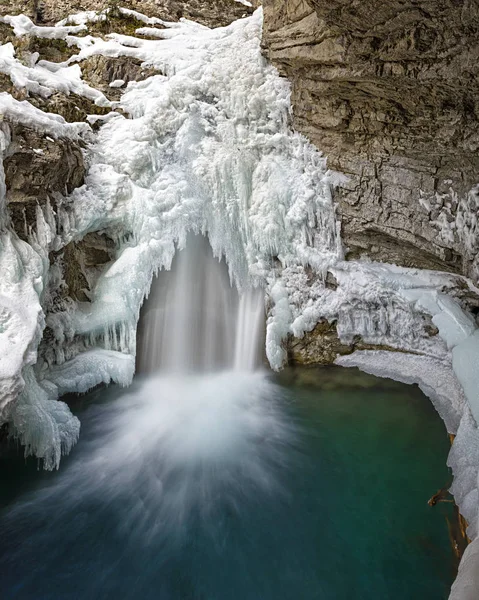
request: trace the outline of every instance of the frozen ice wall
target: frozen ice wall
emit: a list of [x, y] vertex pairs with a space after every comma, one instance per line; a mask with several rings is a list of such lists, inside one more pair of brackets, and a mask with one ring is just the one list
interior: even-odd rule
[[[134, 13], [140, 26], [135, 37], [113, 34], [101, 39], [84, 34], [89, 22], [105, 18], [105, 14], [81, 13], [54, 27], [36, 27], [25, 17], [2, 18], [16, 33], [63, 40], [79, 52], [60, 65], [43, 61], [22, 64], [10, 43], [0, 47], [0, 70], [14, 85], [46, 98], [57, 92], [77, 94], [112, 110], [117, 106], [82, 80], [82, 60], [95, 55], [132, 57], [157, 70], [158, 74], [139, 83], [129, 83], [119, 105], [123, 113], [111, 111], [95, 137], [86, 123], [70, 123], [1, 92], [0, 152], [4, 155], [9, 145], [8, 123], [23, 123], [53, 137], [83, 138], [90, 168], [84, 185], [73, 192], [54, 213], [49, 203], [37, 211], [37, 228], [26, 245], [9, 230], [4, 207], [5, 184], [0, 168], [0, 379], [0, 422], [8, 419], [28, 452], [43, 458], [45, 468], [58, 467], [62, 452], [68, 452], [78, 437], [79, 424], [58, 397], [70, 391], [82, 392], [100, 383], [130, 384], [135, 370], [136, 332], [140, 309], [155, 273], [170, 269], [177, 250], [185, 247], [188, 232], [207, 235], [214, 255], [227, 263], [231, 282], [241, 291], [263, 285], [269, 302], [265, 351], [272, 367], [279, 370], [286, 359], [283, 340], [290, 335], [301, 337], [323, 319], [336, 323], [340, 340], [349, 343], [359, 336], [366, 343], [408, 352], [407, 357], [393, 362], [383, 355], [360, 354], [345, 361], [376, 373], [419, 384], [431, 396], [450, 429], [458, 434], [450, 459], [456, 477], [453, 490], [464, 514], [469, 518], [471, 536], [477, 535], [479, 461], [477, 457], [479, 405], [476, 376], [479, 345], [477, 326], [459, 299], [450, 300], [458, 289], [472, 289], [469, 281], [454, 276], [362, 261], [342, 262], [341, 239], [329, 188], [341, 177], [327, 171], [325, 160], [316, 149], [290, 127], [290, 87], [264, 59], [260, 50], [262, 14], [260, 9], [251, 17], [214, 31], [189, 21], [167, 23]], [[90, 302], [72, 304], [66, 311], [47, 314], [48, 324], [55, 337], [56, 356], [38, 364], [37, 353], [49, 304], [45, 285], [54, 274], [47, 256], [93, 231], [106, 231], [116, 243], [116, 259], [99, 274]], [[477, 195], [473, 189], [456, 222], [472, 253], [477, 245]], [[256, 298], [244, 295], [237, 319], [242, 332], [255, 330]], [[250, 342], [237, 334], [234, 352], [242, 366]], [[426, 336], [423, 326], [432, 319], [440, 335]], [[461, 380], [468, 403], [457, 389], [457, 377]]]
[[326, 171], [324, 159], [304, 138], [289, 129], [289, 86], [265, 60], [260, 53], [261, 14], [259, 10], [252, 18], [241, 20], [226, 28], [211, 30], [187, 21], [154, 31], [159, 40], [139, 40], [116, 35], [88, 45], [81, 37], [81, 51], [71, 62], [99, 53], [138, 57], [165, 74], [129, 86], [120, 106], [132, 116], [129, 120], [119, 115], [103, 126], [90, 150], [91, 167], [85, 186], [72, 193], [68, 219], [57, 214], [58, 228], [52, 234], [62, 245], [98, 228], [116, 228], [119, 247], [114, 265], [101, 276], [90, 306], [77, 311], [65, 324], [57, 322], [60, 337], [64, 326], [73, 327], [77, 335], [88, 336], [93, 345], [134, 354], [139, 310], [155, 271], [169, 269], [177, 246], [183, 247], [188, 231], [207, 234], [215, 256], [225, 258], [231, 279], [239, 289], [265, 282], [279, 265], [309, 265], [321, 273], [341, 255], [337, 224], [330, 196], [331, 175]]

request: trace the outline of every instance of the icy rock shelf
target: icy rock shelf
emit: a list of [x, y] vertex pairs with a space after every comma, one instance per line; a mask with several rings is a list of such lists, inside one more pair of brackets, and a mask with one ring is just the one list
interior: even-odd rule
[[[71, 16], [53, 27], [37, 27], [25, 15], [0, 18], [18, 36], [28, 35], [61, 40], [79, 51], [62, 64], [44, 61], [33, 55], [29, 65], [20, 62], [11, 43], [0, 46], [0, 72], [9, 77], [12, 85], [47, 99], [56, 92], [79, 95], [112, 111], [104, 117], [92, 116], [87, 120], [104, 122], [96, 135], [87, 123], [67, 123], [61, 116], [41, 111], [27, 101], [19, 102], [6, 92], [0, 93], [0, 153], [6, 157], [10, 142], [10, 124], [18, 123], [54, 138], [82, 139], [86, 144], [85, 157], [89, 167], [85, 184], [55, 206], [37, 207], [37, 226], [25, 243], [10, 230], [6, 205], [4, 172], [0, 165], [0, 422], [9, 421], [27, 452], [41, 458], [46, 469], [58, 468], [62, 453], [68, 452], [78, 439], [80, 424], [58, 397], [67, 392], [83, 392], [102, 382], [128, 385], [134, 376], [137, 321], [154, 274], [170, 267], [176, 250], [184, 246], [188, 231], [207, 235], [215, 256], [226, 260], [232, 282], [239, 288], [264, 287], [268, 305], [266, 354], [273, 369], [280, 369], [287, 359], [283, 344], [288, 335], [301, 337], [323, 319], [336, 322], [339, 338], [347, 343], [359, 335], [366, 343], [401, 350], [397, 353], [366, 351], [337, 359], [339, 364], [359, 367], [375, 374], [418, 384], [435, 404], [449, 431], [457, 435], [449, 460], [455, 475], [453, 493], [470, 525], [469, 536], [477, 537], [479, 446], [479, 336], [477, 325], [455, 292], [460, 287], [477, 291], [470, 281], [458, 276], [363, 261], [344, 262], [338, 222], [330, 190], [345, 178], [328, 170], [321, 154], [290, 126], [290, 87], [260, 53], [262, 12], [215, 30], [184, 20], [174, 24], [120, 8], [120, 12], [139, 21], [135, 36], [111, 34], [102, 39], [88, 34], [88, 23], [106, 19], [107, 13], [86, 12]], [[61, 284], [62, 275], [49, 262], [49, 251], [58, 251], [92, 232], [106, 232], [116, 243], [115, 259], [98, 276], [90, 303], [72, 303], [62, 312], [51, 312], [49, 286]], [[113, 102], [83, 80], [82, 61], [94, 55], [135, 58], [159, 72], [145, 81], [128, 83], [119, 102]], [[46, 322], [55, 335], [56, 347], [54, 358], [39, 357], [37, 351]], [[440, 335], [427, 336], [424, 325], [431, 317]], [[328, 271], [337, 285], [326, 285]]]

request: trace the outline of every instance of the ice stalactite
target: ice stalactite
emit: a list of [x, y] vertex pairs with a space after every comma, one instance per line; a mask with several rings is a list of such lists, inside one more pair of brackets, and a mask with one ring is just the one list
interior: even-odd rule
[[[42, 336], [45, 323], [41, 302], [44, 287], [46, 247], [37, 246], [37, 252], [34, 247], [19, 239], [15, 234], [4, 227], [0, 234], [0, 270], [2, 274], [0, 285], [0, 424], [9, 421], [13, 426], [13, 435], [24, 445], [26, 455], [32, 454], [41, 459], [47, 469], [58, 467], [61, 455], [69, 452], [78, 438], [80, 423], [71, 413], [66, 404], [59, 402], [38, 385], [34, 366], [37, 360], [37, 348]], [[0, 209], [4, 226], [8, 223], [5, 208], [5, 183], [3, 165], [0, 160]], [[0, 151], [6, 152], [9, 142], [5, 127], [0, 132]]]
[[[260, 51], [261, 11], [253, 17], [214, 31], [187, 21], [157, 31], [158, 40], [141, 40], [114, 35], [106, 42], [84, 45], [71, 63], [103, 51], [111, 56], [132, 55], [166, 73], [139, 83], [131, 83], [120, 104], [133, 118], [116, 117], [103, 126], [90, 150], [91, 168], [84, 187], [73, 192], [69, 209], [71, 228], [59, 232], [63, 245], [82, 232], [119, 224], [132, 235], [120, 243], [115, 263], [100, 277], [87, 312], [81, 306], [72, 317], [73, 329], [82, 336], [102, 330], [116, 331], [120, 324], [135, 332], [139, 310], [154, 273], [161, 269], [169, 269], [177, 247], [183, 247], [188, 231], [207, 234], [215, 256], [226, 258], [232, 280], [240, 288], [265, 282], [272, 275], [273, 265], [302, 264], [323, 272], [342, 255], [337, 224], [329, 190], [336, 177], [327, 171], [324, 160], [313, 146], [289, 128], [289, 86], [263, 58]], [[116, 348], [135, 354], [133, 335], [128, 347]]]

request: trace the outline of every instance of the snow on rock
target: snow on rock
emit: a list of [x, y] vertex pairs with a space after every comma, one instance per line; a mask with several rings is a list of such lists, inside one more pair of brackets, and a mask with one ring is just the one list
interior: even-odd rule
[[25, 365], [33, 364], [36, 360], [36, 349], [42, 335], [44, 320], [39, 298], [42, 290], [43, 265], [41, 259], [28, 244], [17, 239], [9, 232], [2, 232], [0, 236], [0, 271], [2, 275], [0, 279], [0, 423], [4, 420], [2, 412], [10, 401], [14, 399], [23, 388], [22, 370]]
[[[13, 426], [13, 434], [25, 447], [26, 455], [32, 454], [43, 460], [46, 469], [58, 467], [62, 453], [68, 453], [78, 437], [79, 423], [71, 414], [66, 404], [53, 400], [39, 387], [33, 369], [37, 359], [37, 349], [45, 324], [44, 315], [40, 302], [44, 286], [45, 264], [42, 248], [35, 249], [5, 228], [5, 186], [3, 165], [0, 160], [0, 213], [3, 222], [0, 231], [0, 346], [0, 424], [9, 421]], [[9, 138], [3, 125], [0, 129], [0, 150], [2, 157], [8, 149]]]
[[452, 587], [449, 600], [477, 600], [477, 591], [479, 588], [479, 570], [477, 567], [479, 564], [479, 538], [476, 538], [472, 543], [467, 546], [461, 561], [459, 568], [458, 576]]
[[118, 79], [113, 81], [109, 84], [109, 87], [114, 88], [120, 88], [124, 86], [125, 85], [125, 81], [122, 79]]
[[15, 99], [9, 94], [5, 92], [0, 92], [0, 114], [4, 120], [7, 120], [13, 123], [18, 123], [55, 138], [61, 137], [76, 140], [83, 134], [88, 134], [91, 130], [89, 126], [85, 123], [67, 123], [62, 116], [52, 113], [47, 113], [35, 107], [27, 101], [19, 101]]
[[479, 431], [470, 410], [465, 409], [458, 431], [448, 458], [448, 465], [452, 469], [454, 476], [451, 492], [454, 496], [462, 514], [469, 523], [468, 535], [472, 540], [478, 535], [479, 496], [478, 489], [479, 457]]
[[465, 312], [456, 300], [436, 290], [426, 289], [420, 288], [403, 290], [402, 294], [413, 301], [432, 315], [433, 321], [439, 330], [439, 336], [446, 342], [448, 349], [452, 350], [452, 366], [465, 393], [469, 406], [477, 423], [479, 423], [479, 338], [479, 330], [473, 317]]
[[4, 17], [0, 17], [0, 22], [6, 23], [12, 27], [16, 36], [32, 35], [36, 37], [52, 39], [66, 39], [68, 36], [83, 32], [86, 28], [83, 23], [79, 23], [78, 25], [65, 27], [59, 26], [52, 27], [38, 26], [33, 23], [30, 18], [25, 15], [20, 15], [12, 16], [8, 15]]
[[448, 465], [452, 469], [454, 476], [451, 492], [454, 496], [455, 500], [468, 523], [467, 533], [472, 542], [467, 548], [461, 561], [457, 578], [452, 587], [450, 600], [473, 600], [477, 598], [477, 592], [479, 585], [479, 539], [478, 535], [479, 529], [479, 483], [478, 479], [479, 471], [479, 431], [470, 411], [466, 409], [448, 459]]
[[15, 58], [15, 51], [11, 42], [0, 46], [0, 73], [8, 74], [14, 86], [18, 88], [23, 88], [34, 94], [47, 98], [55, 92], [60, 92], [66, 94], [74, 93], [89, 99], [99, 106], [111, 106], [112, 104], [102, 93], [83, 82], [81, 78], [81, 70], [79, 65], [64, 66], [46, 61], [41, 61], [33, 67], [25, 66]]
[[45, 380], [41, 384], [46, 387], [55, 386], [55, 392], [58, 397], [73, 389], [79, 393], [83, 393], [102, 383], [107, 384], [114, 382], [125, 387], [131, 382], [135, 369], [135, 358], [128, 354], [100, 349], [83, 352], [71, 360], [51, 368], [48, 372]]
[[[284, 268], [278, 275], [287, 292], [290, 304], [291, 320], [283, 325], [275, 322], [282, 317], [273, 315], [268, 326], [300, 338], [313, 329], [321, 318], [335, 323], [340, 341], [345, 344], [352, 343], [359, 334], [363, 342], [431, 356], [443, 359], [449, 354], [442, 339], [425, 334], [426, 316], [430, 313], [425, 306], [418, 306], [411, 298], [429, 293], [436, 294], [438, 289], [454, 289], [458, 281], [457, 277], [444, 273], [403, 268], [379, 263], [359, 261], [338, 261], [328, 269], [337, 284], [332, 287], [327, 285], [324, 277], [312, 276], [311, 270], [299, 265]], [[280, 368], [283, 364], [277, 361], [278, 354], [268, 355], [272, 368]]]
[[[5, 410], [8, 404], [17, 397], [24, 387], [22, 372], [23, 367], [36, 362], [36, 349], [42, 335], [44, 320], [39, 298], [43, 287], [43, 265], [41, 259], [29, 245], [22, 241], [5, 228], [6, 213], [5, 202], [6, 188], [3, 164], [0, 160], [0, 217], [3, 223], [0, 229], [0, 401], [0, 423], [5, 422]], [[0, 155], [2, 159], [8, 148], [10, 141], [7, 128], [0, 123]]]
[[435, 289], [417, 287], [414, 289], [405, 289], [401, 292], [406, 298], [416, 303], [417, 307], [423, 309], [433, 316], [432, 321], [438, 327], [440, 335], [450, 349], [471, 335], [477, 327], [473, 318], [463, 310], [457, 301]]
[[[55, 27], [59, 29], [71, 29], [70, 25], [73, 24], [81, 27], [86, 30], [86, 24], [93, 22], [93, 23], [107, 20], [111, 9], [107, 8], [102, 11], [83, 11], [70, 16], [56, 23]], [[152, 26], [156, 25], [165, 26], [167, 22], [155, 17], [149, 17], [137, 11], [118, 6], [117, 10], [123, 15], [132, 17], [138, 21], [146, 24]]]

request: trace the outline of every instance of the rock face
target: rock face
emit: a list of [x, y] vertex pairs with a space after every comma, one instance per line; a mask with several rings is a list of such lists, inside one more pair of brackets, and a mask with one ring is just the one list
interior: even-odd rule
[[[113, 0], [82, 0], [75, 2], [68, 0], [20, 0], [8, 0], [0, 6], [0, 15], [25, 13], [37, 22], [43, 24], [50, 24], [60, 20], [73, 13], [88, 10], [101, 10], [119, 5], [128, 8], [169, 21], [175, 21], [182, 17], [193, 20], [210, 27], [224, 26], [245, 15], [251, 14], [252, 8], [234, 0], [127, 0], [120, 2]], [[251, 4], [257, 5], [259, 3], [251, 2]]]
[[[82, 62], [82, 70], [87, 76], [89, 84], [101, 91], [111, 100], [119, 100], [124, 90], [124, 85], [131, 81], [140, 81], [158, 73], [155, 69], [147, 67], [143, 67], [141, 61], [128, 57], [107, 57], [100, 55], [95, 55], [90, 57]], [[109, 84], [116, 80], [121, 80], [125, 83], [119, 88], [110, 87]]]
[[295, 128], [305, 134], [328, 158], [329, 167], [349, 175], [349, 180], [336, 191], [347, 257], [366, 255], [375, 260], [409, 266], [458, 272], [479, 280], [477, 213], [479, 206], [479, 54], [479, 2], [475, 0], [391, 0], [264, 0], [264, 45], [267, 56], [292, 83], [292, 99]]
[[8, 156], [4, 159], [5, 178], [7, 189], [7, 202], [14, 229], [21, 238], [27, 239], [29, 228], [35, 226], [37, 205], [44, 206], [48, 200], [54, 202], [56, 196], [70, 193], [73, 189], [82, 185], [85, 171], [82, 151], [78, 143], [64, 139], [54, 140], [33, 130], [17, 124], [11, 127], [12, 138]]

